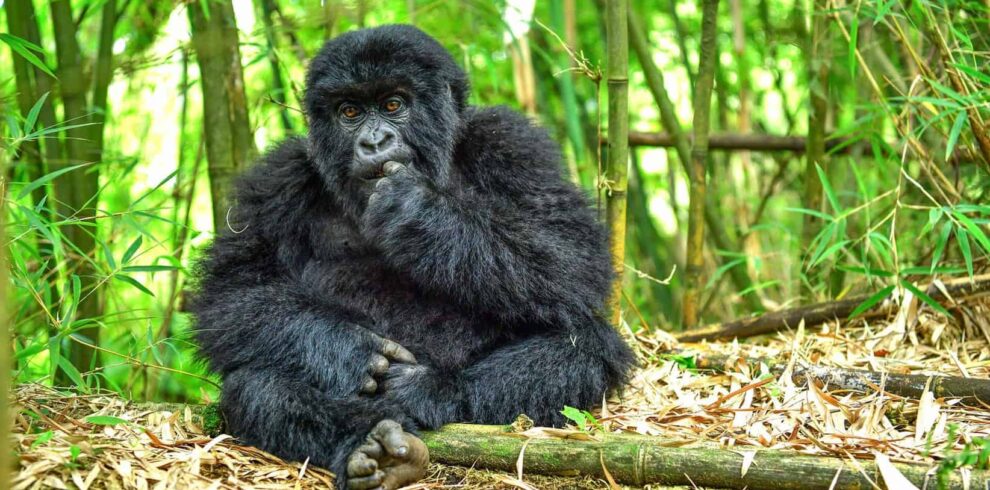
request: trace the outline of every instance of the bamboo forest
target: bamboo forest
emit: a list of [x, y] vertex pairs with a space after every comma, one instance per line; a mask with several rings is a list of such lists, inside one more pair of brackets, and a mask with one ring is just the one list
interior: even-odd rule
[[0, 220], [4, 234], [0, 258], [0, 391], [0, 488], [19, 489], [671, 489], [990, 489], [990, 0], [0, 0]]

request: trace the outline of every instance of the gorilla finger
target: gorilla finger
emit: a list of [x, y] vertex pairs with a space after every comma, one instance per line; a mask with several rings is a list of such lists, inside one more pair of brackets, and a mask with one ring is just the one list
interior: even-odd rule
[[356, 451], [365, 455], [369, 458], [376, 460], [382, 458], [384, 454], [384, 450], [380, 444], [369, 434], [366, 440]]
[[378, 461], [369, 457], [364, 453], [359, 451], [352, 454], [347, 463], [347, 473], [348, 477], [362, 477], [372, 475], [378, 468]]
[[405, 166], [397, 162], [390, 161], [385, 163], [383, 167], [383, 171], [386, 176], [390, 176], [395, 174], [405, 169]]
[[401, 426], [396, 422], [386, 419], [381, 422], [372, 430], [372, 434], [377, 441], [380, 442], [388, 454], [399, 459], [404, 459], [409, 453], [409, 447], [405, 437], [405, 433]]
[[347, 481], [349, 489], [360, 490], [368, 490], [380, 488], [385, 476], [385, 473], [381, 471], [376, 471], [373, 475], [365, 477], [355, 478], [349, 478]]
[[388, 371], [389, 365], [388, 359], [382, 355], [376, 353], [371, 355], [369, 366], [369, 374], [375, 376], [379, 376], [384, 374]]
[[363, 394], [372, 394], [376, 392], [378, 387], [377, 382], [372, 378], [367, 378], [363, 384], [360, 392]]
[[393, 361], [410, 364], [417, 364], [417, 361], [414, 355], [398, 343], [383, 338], [382, 352], [386, 357]]

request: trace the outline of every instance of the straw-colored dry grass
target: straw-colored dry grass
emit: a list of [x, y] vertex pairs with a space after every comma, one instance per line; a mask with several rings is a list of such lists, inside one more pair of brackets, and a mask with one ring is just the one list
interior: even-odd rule
[[[891, 460], [936, 465], [943, 459], [957, 454], [974, 438], [990, 438], [990, 409], [952, 399], [937, 399], [928, 394], [915, 401], [887, 393], [878, 387], [858, 392], [810, 383], [795, 384], [787, 375], [766, 382], [765, 369], [734, 363], [722, 373], [691, 370], [662, 353], [672, 347], [788, 361], [798, 359], [823, 365], [901, 373], [942, 374], [987, 379], [990, 375], [990, 301], [974, 297], [952, 308], [953, 318], [942, 317], [908, 295], [896, 315], [881, 322], [850, 321], [806, 331], [802, 328], [746, 343], [676, 345], [663, 334], [636, 336], [644, 362], [629, 388], [594, 412], [606, 429], [683, 439], [684, 443], [715, 442], [742, 454], [763, 447], [850, 458], [870, 458], [883, 453]], [[16, 390], [15, 448], [20, 454], [20, 466], [12, 488], [328, 488], [334, 477], [324, 470], [297, 463], [288, 463], [254, 448], [239, 445], [226, 435], [212, 438], [203, 434], [202, 421], [190, 410], [175, 406], [131, 404], [111, 394], [67, 395], [39, 385], [23, 385]], [[411, 488], [609, 488], [606, 482], [589, 479], [541, 477], [524, 473], [522, 484], [506, 473], [433, 465], [430, 478]]]

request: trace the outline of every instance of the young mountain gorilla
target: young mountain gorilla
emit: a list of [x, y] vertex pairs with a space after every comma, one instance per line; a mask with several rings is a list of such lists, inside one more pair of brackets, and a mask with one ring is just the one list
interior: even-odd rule
[[582, 193], [563, 178], [557, 146], [527, 119], [504, 108], [469, 108], [467, 77], [438, 42], [411, 26], [390, 26], [347, 33], [327, 43], [309, 66], [305, 104], [310, 126], [309, 138], [284, 141], [241, 179], [228, 231], [220, 235], [200, 267], [200, 289], [193, 304], [203, 354], [224, 379], [221, 405], [231, 432], [246, 442], [293, 460], [308, 459], [337, 473], [340, 488], [395, 488], [423, 477], [428, 460], [427, 447], [411, 433], [450, 422], [507, 423], [523, 412], [539, 424], [560, 425], [563, 405], [590, 407], [624, 381], [633, 358], [630, 350], [601, 316], [611, 276], [605, 235]]

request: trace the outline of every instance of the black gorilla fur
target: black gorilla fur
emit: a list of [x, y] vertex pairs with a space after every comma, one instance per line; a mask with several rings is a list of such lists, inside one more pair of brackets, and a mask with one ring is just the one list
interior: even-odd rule
[[[545, 132], [509, 109], [468, 107], [466, 75], [437, 41], [411, 26], [387, 26], [348, 33], [328, 42], [310, 65], [305, 103], [310, 125], [309, 137], [283, 141], [240, 179], [229, 230], [220, 234], [199, 266], [200, 285], [193, 304], [201, 352], [224, 379], [221, 406], [231, 432], [242, 440], [292, 460], [309, 460], [334, 471], [343, 487], [347, 457], [379, 421], [393, 418], [409, 432], [453, 422], [507, 423], [523, 412], [539, 424], [560, 425], [562, 406], [590, 407], [600, 403], [605, 392], [622, 384], [634, 359], [630, 350], [602, 316], [611, 275], [605, 234], [585, 196], [562, 176], [560, 152]], [[369, 197], [349, 174], [354, 138], [342, 131], [327, 92], [402, 86], [413, 101], [401, 136], [412, 150], [411, 162]], [[418, 364], [393, 363], [373, 394], [360, 392], [381, 341], [375, 335], [395, 341], [416, 356]]]

